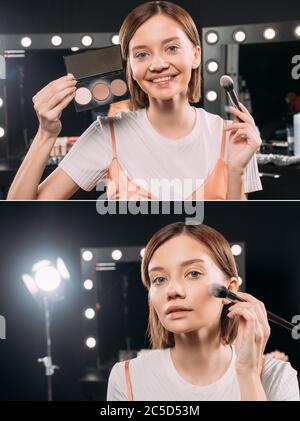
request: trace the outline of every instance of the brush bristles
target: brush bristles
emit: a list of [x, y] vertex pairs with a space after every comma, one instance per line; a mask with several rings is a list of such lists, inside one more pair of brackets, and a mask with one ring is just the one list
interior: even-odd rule
[[220, 298], [226, 298], [227, 296], [227, 289], [225, 286], [218, 284], [211, 284], [209, 287], [209, 293], [215, 297]]
[[229, 91], [233, 89], [234, 88], [234, 84], [232, 79], [227, 75], [225, 75], [221, 77], [220, 82], [220, 86], [222, 87], [227, 91]]

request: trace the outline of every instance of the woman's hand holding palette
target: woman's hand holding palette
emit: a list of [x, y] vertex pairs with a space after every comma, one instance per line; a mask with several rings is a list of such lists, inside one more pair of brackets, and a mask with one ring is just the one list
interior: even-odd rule
[[117, 45], [64, 57], [66, 66], [68, 72], [73, 74], [77, 81], [77, 88], [76, 95], [74, 99], [75, 107], [78, 112], [94, 109], [103, 105], [107, 105], [124, 100], [129, 99], [130, 95], [128, 88], [119, 44]]

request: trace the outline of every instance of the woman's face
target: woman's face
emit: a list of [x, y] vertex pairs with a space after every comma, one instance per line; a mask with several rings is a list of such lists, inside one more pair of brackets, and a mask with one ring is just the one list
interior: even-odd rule
[[[151, 18], [142, 25], [135, 33], [129, 44], [129, 60], [133, 77], [141, 88], [150, 98], [154, 98], [158, 100], [168, 100], [178, 97], [187, 97], [188, 87], [191, 77], [192, 69], [199, 67], [201, 59], [201, 53], [200, 46], [195, 47], [191, 42], [179, 24], [168, 16], [160, 14]], [[167, 76], [167, 80], [159, 80]]]
[[[186, 333], [217, 326], [219, 322], [223, 305], [222, 300], [209, 295], [209, 286], [212, 282], [225, 284], [226, 277], [214, 260], [211, 253], [207, 247], [192, 236], [182, 234], [169, 240], [159, 247], [153, 255], [148, 267], [149, 276], [151, 284], [149, 292], [149, 298], [156, 311], [159, 319], [164, 328], [173, 333]], [[187, 310], [181, 311], [176, 311], [176, 305]], [[175, 311], [170, 312], [174, 306]]]

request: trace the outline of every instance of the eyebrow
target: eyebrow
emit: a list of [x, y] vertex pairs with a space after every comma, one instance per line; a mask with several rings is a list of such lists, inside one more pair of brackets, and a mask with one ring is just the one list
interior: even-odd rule
[[[178, 37], [172, 37], [167, 39], [166, 38], [163, 42], [162, 40], [162, 44], [165, 44], [171, 41], [178, 40], [178, 41], [182, 40]], [[135, 51], [133, 50], [147, 48], [149, 47], [146, 45], [137, 45], [132, 48], [132, 51]]]
[[[191, 259], [180, 263], [181, 268], [182, 267], [185, 267], [193, 263], [204, 263], [205, 265], [205, 261], [202, 259]], [[164, 270], [164, 267], [160, 266], [158, 266], [151, 268], [149, 271], [149, 273], [155, 271]]]

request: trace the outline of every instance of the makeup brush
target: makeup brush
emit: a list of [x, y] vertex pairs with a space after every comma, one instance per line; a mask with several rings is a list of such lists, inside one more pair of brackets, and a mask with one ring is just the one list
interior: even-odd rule
[[[209, 293], [213, 296], [219, 298], [225, 298], [230, 300], [233, 302], [245, 302], [247, 301], [239, 297], [234, 293], [230, 291], [223, 285], [218, 284], [214, 283], [209, 286]], [[268, 320], [281, 326], [291, 331], [296, 327], [291, 323], [271, 312], [267, 311], [267, 314]]]
[[225, 90], [228, 94], [233, 106], [237, 108], [238, 110], [242, 112], [242, 110], [239, 104], [239, 101], [236, 93], [234, 89], [234, 83], [232, 79], [232, 78], [227, 75], [223, 75], [220, 80], [220, 86], [225, 89]]

